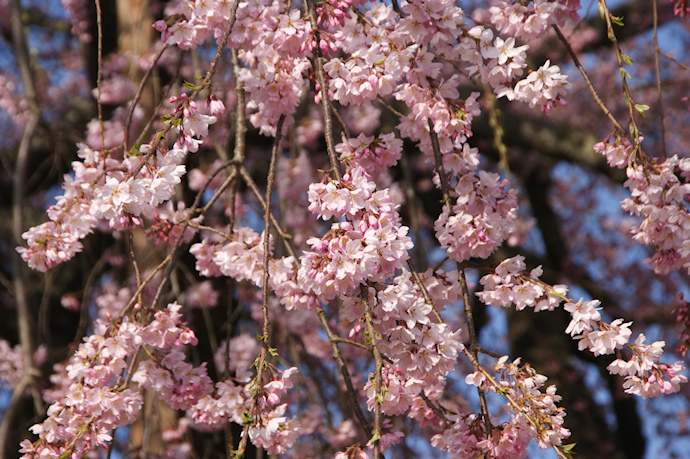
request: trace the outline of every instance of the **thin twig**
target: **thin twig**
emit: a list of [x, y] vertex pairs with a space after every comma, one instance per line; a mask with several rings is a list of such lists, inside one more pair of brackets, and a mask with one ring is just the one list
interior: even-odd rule
[[497, 98], [487, 85], [487, 91], [485, 91], [488, 103], [489, 125], [493, 133], [493, 140], [494, 146], [499, 155], [499, 159], [498, 166], [506, 175], [510, 175], [510, 169], [508, 159], [508, 151], [503, 139], [503, 128], [498, 119], [500, 115], [500, 110], [496, 107]]
[[640, 144], [642, 136], [636, 121], [636, 117], [637, 105], [634, 103], [631, 92], [628, 86], [626, 75], [628, 75], [625, 69], [621, 50], [613, 28], [613, 21], [611, 13], [606, 4], [605, 0], [598, 0], [600, 8], [603, 13], [606, 24], [608, 37], [612, 43], [615, 52], [619, 70], [622, 88], [629, 114], [629, 129], [634, 145], [634, 150], [631, 158], [640, 155], [644, 155]]
[[[33, 346], [29, 307], [26, 289], [26, 266], [16, 252], [11, 258], [14, 272], [13, 284], [17, 313], [17, 321], [19, 332], [19, 341], [21, 347], [24, 371], [19, 384], [14, 388], [10, 402], [5, 411], [0, 426], [0, 456], [4, 455], [7, 450], [11, 425], [25, 391], [28, 387], [33, 386], [34, 380], [40, 374], [33, 364]], [[21, 236], [23, 225], [24, 180], [28, 164], [29, 148], [33, 133], [38, 123], [38, 113], [32, 113], [26, 125], [18, 151], [16, 164], [13, 176], [12, 221], [12, 230], [18, 245], [21, 240]]]
[[380, 96], [377, 96], [376, 101], [393, 114], [399, 117], [399, 118], [403, 118], [406, 116], [400, 112], [393, 107], [382, 99]]
[[277, 157], [280, 150], [282, 137], [282, 127], [285, 119], [284, 115], [281, 115], [277, 125], [276, 134], [272, 150], [268, 173], [265, 197], [263, 247], [264, 251], [263, 266], [263, 279], [262, 292], [263, 296], [262, 303], [263, 322], [262, 338], [264, 346], [268, 346], [269, 319], [268, 314], [269, 275], [270, 245], [271, 215], [271, 200], [276, 170]]
[[450, 426], [452, 423], [439, 408], [435, 405], [433, 403], [426, 395], [423, 389], [420, 393], [421, 397], [429, 407], [446, 425], [446, 426]]
[[129, 151], [128, 145], [129, 129], [134, 111], [143, 93], [144, 88], [154, 69], [158, 61], [161, 57], [163, 53], [167, 48], [167, 43], [164, 43], [157, 52], [142, 79], [135, 95], [129, 106], [124, 126], [124, 131], [123, 150], [125, 154]]
[[316, 43], [313, 61], [321, 94], [321, 103], [324, 120], [324, 131], [327, 147], [327, 152], [330, 160], [331, 168], [336, 179], [340, 182], [341, 176], [335, 150], [335, 144], [334, 140], [329, 98], [328, 97], [328, 82], [324, 73], [321, 48], [319, 47], [320, 37], [313, 0], [305, 0], [305, 10], [313, 32]]
[[103, 41], [102, 18], [102, 13], [100, 0], [95, 0], [97, 25], [97, 101], [98, 119], [101, 139], [102, 143], [101, 147], [104, 152], [105, 148], [105, 135], [104, 130], [101, 98], [102, 82], [102, 61]]
[[[288, 254], [294, 258], [297, 262], [298, 258], [295, 251], [290, 242], [290, 236], [282, 227], [282, 226], [275, 216], [271, 213], [270, 217], [274, 228], [283, 241]], [[266, 210], [266, 203], [257, 186], [246, 168], [242, 167], [240, 170], [241, 175], [247, 186], [257, 199], [262, 209]]]
[[[131, 229], [128, 233], [128, 240], [129, 252], [132, 264], [134, 269], [135, 277], [137, 288], [141, 285], [141, 277], [138, 263], [134, 249], [133, 231], [132, 233]], [[141, 302], [141, 298], [139, 298], [139, 302]]]
[[[461, 287], [463, 295], [464, 307], [464, 313], [468, 328], [470, 341], [470, 348], [476, 360], [478, 343], [475, 331], [470, 299], [469, 292], [466, 281], [464, 268], [457, 262], [458, 277]], [[428, 121], [435, 161], [436, 171], [439, 176], [440, 183], [443, 195], [443, 201], [449, 212], [452, 212], [449, 190], [450, 185], [444, 171], [439, 143], [430, 118]], [[480, 406], [487, 433], [487, 438], [491, 438], [491, 425], [489, 413], [484, 392], [478, 388], [478, 394], [480, 402]]]
[[[219, 187], [217, 191], [208, 202], [200, 211], [200, 214], [204, 214], [208, 212], [208, 211], [222, 195], [223, 192], [230, 186], [235, 186], [237, 181], [237, 176], [236, 171], [234, 168], [231, 173], [226, 179], [223, 184]], [[227, 164], [234, 164], [234, 160], [230, 160]], [[232, 225], [229, 232], [232, 234]], [[218, 170], [220, 171], [223, 168], [228, 166], [224, 166]], [[230, 201], [234, 203], [234, 199]], [[234, 216], [234, 210], [233, 213]]]
[[[464, 312], [467, 324], [470, 341], [470, 349], [474, 358], [474, 362], [478, 362], [477, 354], [479, 346], [474, 324], [471, 302], [470, 296], [465, 274], [464, 269], [459, 267], [458, 270], [458, 280], [461, 287], [464, 305]], [[490, 420], [486, 398], [484, 391], [478, 387], [477, 389], [480, 402], [480, 406], [484, 420], [485, 425], [487, 432], [487, 438], [491, 437], [492, 424]], [[474, 370], [477, 370], [476, 365]]]
[[414, 282], [419, 288], [426, 303], [430, 306], [435, 317], [439, 323], [443, 323], [441, 316], [435, 308], [432, 300], [425, 286], [414, 267], [408, 258], [407, 264], [411, 274]]
[[624, 135], [626, 131], [615, 118], [611, 112], [606, 106], [599, 96], [592, 83], [586, 71], [580, 62], [578, 57], [570, 45], [567, 39], [560, 30], [556, 24], [553, 27], [560, 41], [564, 44], [574, 63], [580, 72], [595, 102], [609, 119], [617, 131]]
[[687, 71], [690, 71], [690, 67], [680, 62], [672, 56], [662, 50], [659, 49], [659, 54], [663, 56], [677, 65], [683, 69]]
[[364, 317], [368, 334], [372, 344], [372, 350], [375, 361], [374, 390], [374, 398], [375, 402], [374, 409], [374, 425], [372, 434], [373, 444], [373, 459], [379, 459], [380, 455], [381, 419], [381, 404], [385, 398], [382, 393], [382, 375], [383, 363], [380, 352], [377, 345], [377, 335], [373, 325], [373, 319], [371, 310], [368, 299], [368, 287], [364, 284], [360, 286], [361, 301], [364, 309]]
[[[270, 321], [268, 313], [269, 277], [269, 262], [270, 258], [269, 247], [269, 243], [271, 224], [271, 197], [275, 176], [277, 157], [281, 145], [282, 135], [282, 127], [285, 119], [284, 115], [281, 115], [278, 122], [273, 145], [267, 180], [264, 211], [264, 226], [263, 243], [264, 253], [263, 264], [262, 307], [263, 323], [261, 340], [263, 344], [256, 364], [257, 372], [254, 379], [255, 391], [250, 403], [248, 410], [249, 415], [252, 416], [257, 406], [259, 397], [261, 393], [263, 384], [263, 373], [266, 362], [266, 358], [269, 346], [269, 333]], [[244, 426], [243, 434], [238, 447], [236, 457], [242, 457], [245, 452], [247, 443], [249, 427], [253, 424], [249, 423]]]
[[438, 138], [433, 126], [431, 119], [429, 117], [428, 122], [429, 132], [431, 139], [431, 143], [434, 155], [436, 173], [438, 174], [443, 196], [443, 203], [450, 214], [452, 211], [449, 189], [449, 184], [445, 174], [444, 166]]
[[372, 428], [365, 416], [358, 403], [356, 393], [352, 383], [351, 377], [346, 364], [339, 350], [337, 342], [337, 338], [330, 327], [323, 308], [317, 308], [316, 312], [321, 322], [322, 326], [328, 337], [332, 350], [333, 356], [342, 376], [346, 387], [347, 399], [349, 405], [358, 420], [361, 427], [367, 437], [371, 434]]
[[657, 89], [659, 110], [660, 112], [660, 126], [661, 130], [662, 152], [664, 157], [667, 157], [666, 143], [665, 134], [664, 115], [661, 85], [660, 69], [659, 62], [659, 52], [660, 50], [658, 42], [658, 21], [657, 0], [653, 0], [653, 31], [655, 54], [654, 52]]

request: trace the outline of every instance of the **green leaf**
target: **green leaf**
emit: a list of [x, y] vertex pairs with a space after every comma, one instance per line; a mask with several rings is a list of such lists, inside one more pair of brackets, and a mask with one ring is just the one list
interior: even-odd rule
[[624, 25], [623, 21], [623, 17], [618, 17], [611, 15], [611, 21], [612, 23], [617, 25], [622, 26]]
[[564, 454], [565, 456], [569, 458], [573, 458], [573, 455], [576, 454], [573, 450], [574, 446], [575, 448], [576, 443], [570, 443], [572, 444], [563, 445], [561, 446], [561, 450]]
[[201, 90], [201, 86], [193, 84], [193, 83], [186, 81], [182, 84], [187, 88], [191, 90], [196, 91], [197, 91]]
[[622, 60], [626, 63], [630, 65], [634, 62], [634, 60], [624, 53], [621, 53]]
[[599, 2], [598, 6], [598, 10], [599, 16], [603, 19], [605, 19], [605, 7], [603, 3], [601, 2]]
[[644, 117], [646, 117], [646, 115], [645, 111], [649, 110], [650, 107], [648, 105], [642, 104], [635, 104], [634, 108], [638, 114]]
[[269, 347], [268, 350], [272, 357], [273, 355], [274, 357], [278, 355], [277, 349]]
[[630, 80], [632, 79], [631, 75], [627, 72], [627, 70], [621, 67], [619, 70], [620, 70], [621, 79], [625, 80], [626, 78]]

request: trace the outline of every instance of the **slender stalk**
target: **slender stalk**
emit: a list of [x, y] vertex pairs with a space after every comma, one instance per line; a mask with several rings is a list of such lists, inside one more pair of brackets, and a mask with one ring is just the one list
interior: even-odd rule
[[450, 199], [449, 186], [448, 180], [447, 180], [443, 164], [442, 155], [437, 134], [434, 130], [432, 121], [429, 118], [428, 124], [432, 147], [434, 155], [436, 173], [438, 174], [443, 196], [443, 203], [450, 213], [452, 212], [452, 208]]
[[[465, 276], [464, 268], [458, 263], [457, 265], [458, 273], [458, 279], [460, 283], [463, 295], [464, 309], [464, 313], [468, 328], [470, 343], [470, 348], [474, 357], [474, 361], [477, 362], [477, 354], [478, 342], [475, 331], [470, 298]], [[433, 128], [431, 120], [429, 120], [429, 127], [436, 165], [436, 169], [440, 182], [443, 195], [443, 201], [449, 212], [452, 212], [449, 191], [450, 185], [445, 174], [442, 162], [442, 157], [437, 136]], [[492, 428], [485, 394], [479, 387], [477, 390], [480, 403], [480, 407], [487, 432], [487, 438], [491, 438], [491, 432]]]
[[330, 160], [331, 168], [336, 179], [340, 181], [341, 177], [335, 150], [335, 145], [333, 133], [333, 125], [331, 116], [330, 103], [328, 96], [328, 82], [325, 76], [322, 59], [323, 55], [319, 46], [320, 40], [320, 35], [317, 23], [315, 8], [313, 0], [305, 0], [305, 11], [311, 26], [316, 42], [313, 61], [321, 95], [321, 103], [324, 122], [324, 131], [327, 147], [327, 152]]
[[[478, 361], [477, 355], [479, 347], [473, 320], [473, 314], [471, 306], [471, 301], [468, 287], [464, 270], [463, 268], [458, 268], [458, 280], [461, 286], [464, 305], [464, 312], [468, 329], [468, 333], [470, 337], [470, 349], [474, 359], [473, 364]], [[480, 406], [483, 416], [487, 432], [487, 437], [491, 438], [491, 433], [492, 427], [489, 415], [488, 408], [484, 391], [480, 388], [477, 388], [479, 396]], [[474, 370], [477, 370], [476, 365]]]
[[659, 48], [658, 53], [659, 54], [663, 56], [667, 59], [673, 62], [677, 65], [683, 69], [687, 71], [690, 71], [690, 67], [680, 62], [672, 56], [660, 49]]
[[100, 0], [95, 0], [97, 25], [97, 106], [99, 127], [102, 144], [100, 149], [105, 150], [105, 139], [102, 108], [101, 98], [102, 82], [102, 61], [103, 41], [102, 18], [102, 13]]
[[662, 151], [665, 158], [667, 155], [665, 134], [664, 115], [663, 104], [661, 86], [661, 82], [659, 60], [659, 52], [660, 50], [658, 42], [658, 19], [657, 0], [653, 0], [653, 33], [655, 53], [654, 52], [657, 89], [658, 99], [658, 103], [660, 114], [660, 122], [662, 146]]
[[[290, 242], [291, 237], [282, 227], [282, 226], [275, 216], [271, 213], [270, 217], [274, 228], [283, 241], [288, 254], [293, 257], [298, 264], [296, 253]], [[243, 166], [240, 171], [240, 172], [247, 186], [257, 199], [262, 209], [266, 210], [266, 203], [263, 197], [259, 191], [258, 187], [247, 170]]]
[[636, 121], [636, 105], [633, 100], [627, 81], [627, 72], [624, 68], [623, 56], [614, 31], [612, 16], [606, 4], [605, 0], [598, 0], [603, 13], [607, 28], [607, 33], [609, 38], [613, 44], [620, 73], [620, 77], [626, 104], [628, 108], [629, 116], [629, 129], [635, 148], [633, 155], [644, 154], [640, 144], [642, 135]]
[[[129, 129], [134, 111], [143, 93], [144, 88], [154, 69], [158, 61], [161, 57], [163, 53], [167, 48], [168, 44], [164, 43], [157, 52], [142, 79], [137, 90], [133, 100], [132, 101], [129, 106], [124, 126], [124, 131], [123, 150], [125, 153], [129, 151], [128, 145]], [[99, 110], [100, 108], [100, 97], [99, 99]]]
[[500, 111], [495, 104], [497, 100], [495, 95], [487, 85], [485, 91], [488, 102], [489, 125], [493, 133], [493, 140], [494, 146], [499, 154], [499, 159], [498, 166], [505, 174], [510, 175], [510, 169], [508, 161], [508, 151], [503, 139], [504, 130], [498, 119], [500, 115]]
[[331, 346], [334, 359], [337, 364], [346, 387], [347, 399], [349, 405], [359, 422], [360, 426], [367, 437], [372, 433], [372, 426], [366, 418], [357, 401], [357, 397], [348, 368], [339, 350], [337, 342], [338, 338], [333, 332], [322, 308], [317, 308], [316, 312], [321, 322], [322, 326], [328, 337]]
[[434, 306], [431, 298], [426, 287], [422, 281], [410, 260], [408, 260], [407, 264], [412, 276], [414, 282], [419, 288], [426, 303], [430, 306], [435, 317], [439, 323], [442, 323], [443, 321], [438, 312]]
[[[277, 125], [276, 134], [273, 145], [267, 180], [264, 211], [264, 231], [263, 240], [264, 256], [263, 260], [262, 311], [263, 321], [261, 342], [262, 340], [263, 345], [257, 360], [257, 373], [254, 380], [255, 392], [251, 400], [248, 412], [251, 417], [254, 414], [263, 385], [263, 373], [269, 345], [269, 333], [270, 321], [268, 313], [269, 277], [269, 264], [270, 256], [269, 249], [271, 222], [271, 198], [275, 175], [278, 151], [280, 151], [282, 136], [282, 128], [285, 118], [282, 114]], [[246, 424], [244, 428], [242, 437], [239, 444], [236, 457], [242, 457], [245, 452], [251, 424]]]
[[[20, 243], [24, 224], [23, 219], [25, 178], [28, 166], [31, 140], [41, 118], [41, 111], [38, 103], [33, 74], [30, 67], [30, 58], [24, 32], [24, 25], [22, 19], [22, 8], [19, 0], [10, 0], [11, 30], [15, 53], [30, 110], [30, 115], [25, 126], [17, 153], [12, 185], [12, 231], [17, 245]], [[27, 280], [26, 266], [16, 251], [11, 258], [13, 273], [12, 282], [17, 311], [17, 321], [24, 371], [17, 386], [13, 390], [12, 395], [0, 423], [0, 458], [8, 451], [8, 443], [14, 418], [27, 388], [33, 387], [35, 378], [41, 375], [33, 364], [33, 346], [30, 314], [26, 288]], [[35, 398], [38, 392], [34, 391], [34, 405], [38, 413], [42, 410], [40, 398]]]
[[[17, 252], [12, 257], [12, 264], [14, 272], [13, 283], [14, 296], [17, 310], [17, 319], [24, 371], [18, 384], [14, 389], [10, 401], [3, 415], [0, 425], [0, 457], [4, 455], [8, 448], [9, 437], [14, 417], [18, 411], [20, 402], [27, 388], [33, 385], [34, 379], [40, 375], [39, 371], [33, 365], [33, 348], [30, 314], [26, 288], [26, 267]], [[13, 178], [12, 217], [12, 228], [17, 244], [21, 239], [23, 224], [23, 216], [24, 180], [28, 164], [29, 146], [38, 121], [37, 113], [32, 113], [25, 128], [19, 148]]]
[[578, 57], [570, 45], [567, 39], [556, 25], [553, 25], [554, 29], [559, 39], [565, 46], [575, 65], [580, 72], [596, 104], [597, 104], [619, 133], [624, 134], [626, 131], [615, 118], [611, 112], [606, 106], [599, 96], [592, 83], [586, 71], [580, 62]]
[[365, 285], [360, 285], [361, 300], [364, 310], [364, 316], [368, 335], [372, 343], [372, 351], [375, 361], [374, 390], [375, 394], [374, 417], [374, 425], [372, 434], [373, 440], [373, 459], [379, 459], [380, 455], [381, 417], [381, 404], [384, 398], [381, 391], [382, 385], [382, 375], [383, 363], [380, 352], [377, 345], [377, 335], [373, 325], [373, 321], [372, 314], [368, 299], [368, 287]]

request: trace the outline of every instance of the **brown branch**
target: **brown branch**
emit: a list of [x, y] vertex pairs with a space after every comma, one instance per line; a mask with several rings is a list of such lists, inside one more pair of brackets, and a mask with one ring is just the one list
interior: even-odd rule
[[[474, 359], [473, 364], [476, 371], [478, 362], [477, 354], [479, 347], [474, 324], [473, 315], [470, 296], [465, 274], [464, 269], [458, 267], [458, 280], [461, 287], [464, 305], [464, 312], [467, 324], [470, 341], [470, 349]], [[490, 419], [484, 391], [478, 387], [477, 389], [480, 401], [480, 405], [487, 433], [487, 438], [491, 438], [492, 425]]]
[[327, 147], [327, 152], [329, 157], [332, 170], [336, 180], [340, 181], [341, 177], [336, 156], [330, 107], [330, 102], [328, 96], [328, 82], [325, 76], [322, 59], [322, 53], [319, 45], [320, 37], [313, 0], [305, 0], [305, 11], [312, 29], [316, 43], [313, 61], [320, 89], [321, 97], [321, 103], [324, 120], [324, 131]]
[[662, 151], [664, 157], [667, 157], [664, 119], [663, 100], [662, 102], [661, 82], [659, 60], [659, 52], [660, 50], [658, 42], [658, 15], [657, 0], [653, 0], [653, 23], [654, 21], [653, 29], [654, 47], [655, 51], [654, 55], [658, 100], [660, 115], [660, 120]]
[[374, 390], [375, 394], [374, 397], [375, 402], [374, 409], [374, 423], [373, 432], [370, 433], [373, 439], [373, 459], [380, 459], [381, 414], [381, 404], [385, 398], [381, 392], [382, 384], [382, 373], [383, 363], [380, 352], [377, 345], [377, 335], [373, 325], [373, 321], [372, 314], [368, 299], [368, 287], [365, 285], [360, 285], [361, 300], [364, 310], [364, 317], [368, 334], [372, 344], [372, 350], [375, 361]]
[[423, 283], [417, 272], [409, 259], [408, 260], [407, 264], [411, 274], [412, 278], [415, 283], [419, 288], [425, 301], [432, 309], [434, 315], [438, 322], [439, 323], [443, 323], [443, 321], [435, 307], [430, 296], [426, 287]]
[[[24, 372], [18, 385], [14, 388], [10, 402], [4, 413], [0, 427], [0, 456], [4, 455], [7, 450], [11, 425], [25, 391], [28, 387], [33, 386], [34, 380], [40, 374], [33, 364], [33, 348], [29, 306], [26, 289], [26, 266], [16, 252], [12, 257], [12, 264], [14, 272], [13, 283], [14, 295], [16, 303], [19, 334], [19, 340], [22, 352]], [[21, 239], [23, 224], [23, 200], [24, 196], [23, 189], [28, 162], [29, 147], [33, 133], [38, 123], [38, 116], [35, 112], [30, 116], [24, 131], [17, 155], [17, 162], [13, 176], [12, 216], [12, 229], [17, 245]], [[40, 401], [36, 400], [37, 408]]]
[[[29, 55], [24, 34], [24, 27], [22, 19], [22, 10], [19, 0], [11, 0], [11, 23], [15, 52], [31, 113], [24, 130], [17, 153], [16, 164], [13, 172], [12, 193], [12, 230], [16, 245], [20, 244], [23, 227], [24, 195], [25, 179], [28, 167], [30, 143], [41, 116], [30, 66]], [[35, 378], [40, 375], [33, 363], [33, 346], [29, 307], [26, 288], [27, 269], [19, 254], [15, 252], [12, 257], [14, 295], [17, 309], [17, 323], [19, 331], [19, 342], [22, 350], [23, 372], [19, 383], [14, 389], [0, 425], [0, 456], [4, 456], [7, 450], [11, 426], [27, 387], [33, 387]], [[34, 402], [37, 412], [41, 411], [42, 407], [36, 391], [34, 391]]]
[[[461, 286], [463, 295], [465, 319], [467, 323], [470, 341], [470, 348], [476, 361], [478, 342], [474, 327], [474, 322], [472, 312], [469, 292], [466, 281], [464, 268], [457, 262], [458, 276], [458, 280]], [[430, 118], [428, 121], [434, 155], [436, 169], [443, 194], [443, 201], [449, 212], [452, 212], [449, 190], [450, 186], [443, 167], [441, 154], [437, 135], [434, 130]], [[487, 437], [491, 437], [491, 431], [492, 427], [487, 404], [485, 394], [482, 390], [478, 388], [478, 393], [482, 415], [487, 431]]]
[[429, 399], [424, 392], [423, 389], [420, 393], [421, 398], [424, 400], [427, 405], [436, 415], [438, 417], [444, 422], [447, 427], [453, 424], [437, 406], [433, 404], [432, 400]]
[[690, 71], [690, 67], [680, 62], [672, 56], [665, 52], [661, 50], [659, 50], [659, 54], [660, 54], [677, 65], [683, 69], [687, 71]]
[[574, 63], [580, 72], [595, 102], [609, 119], [617, 131], [622, 134], [626, 134], [625, 130], [615, 118], [611, 112], [606, 106], [599, 96], [582, 64], [581, 64], [577, 55], [571, 47], [569, 42], [560, 30], [557, 25], [552, 25], [558, 37], [566, 48]]
[[[143, 93], [144, 88], [154, 69], [158, 61], [161, 57], [163, 53], [167, 48], [167, 43], [164, 43], [157, 52], [142, 79], [134, 97], [129, 106], [124, 126], [124, 131], [123, 150], [125, 154], [129, 151], [128, 145], [129, 129], [134, 111]], [[99, 107], [100, 105], [100, 99], [99, 101]], [[153, 114], [157, 113], [157, 111]]]
[[332, 349], [333, 356], [343, 378], [346, 388], [348, 404], [353, 411], [359, 422], [360, 426], [363, 430], [368, 438], [371, 433], [372, 429], [371, 425], [366, 418], [357, 401], [356, 393], [352, 383], [351, 377], [346, 364], [339, 350], [337, 342], [338, 337], [333, 332], [322, 308], [317, 308], [316, 312], [327, 335]]
[[103, 116], [101, 99], [102, 81], [102, 64], [103, 42], [102, 13], [100, 0], [95, 0], [97, 23], [97, 104], [99, 128], [102, 143], [101, 148], [105, 152], [105, 137], [103, 121]]
[[[298, 258], [295, 251], [290, 242], [290, 235], [286, 233], [282, 226], [275, 216], [271, 213], [270, 217], [274, 228], [283, 241], [286, 249], [288, 251], [289, 255], [295, 258], [296, 262]], [[262, 209], [266, 210], [266, 203], [257, 186], [246, 168], [241, 167], [240, 172], [247, 186], [257, 199]]]
[[452, 212], [452, 208], [449, 191], [449, 184], [446, 177], [438, 137], [434, 130], [432, 121], [428, 118], [428, 124], [432, 147], [434, 155], [436, 173], [438, 174], [443, 196], [443, 203], [450, 214]]
[[[269, 289], [268, 285], [269, 277], [269, 240], [271, 224], [271, 197], [274, 180], [278, 152], [280, 148], [282, 137], [282, 128], [285, 117], [281, 115], [277, 127], [273, 145], [267, 180], [267, 184], [265, 201], [264, 222], [265, 226], [263, 238], [264, 257], [263, 262], [262, 309], [263, 323], [261, 340], [263, 343], [256, 365], [257, 369], [257, 373], [254, 379], [255, 391], [250, 403], [248, 410], [249, 416], [252, 416], [257, 406], [259, 397], [262, 391], [264, 366], [266, 365], [266, 355], [268, 351], [269, 343], [269, 330], [270, 322], [268, 314], [268, 299]], [[247, 423], [244, 427], [242, 436], [237, 451], [236, 458], [243, 457], [246, 449], [251, 423]]]
[[268, 346], [269, 320], [268, 314], [269, 274], [270, 247], [271, 213], [271, 199], [275, 177], [277, 158], [280, 149], [282, 137], [282, 127], [285, 119], [285, 115], [281, 115], [276, 128], [276, 134], [272, 150], [267, 180], [265, 200], [263, 245], [264, 251], [263, 265], [262, 306], [263, 320], [262, 339], [264, 347]]

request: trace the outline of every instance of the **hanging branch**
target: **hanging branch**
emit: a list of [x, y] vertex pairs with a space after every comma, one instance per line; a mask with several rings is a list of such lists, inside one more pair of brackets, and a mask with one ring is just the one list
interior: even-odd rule
[[666, 142], [664, 118], [663, 102], [662, 97], [659, 58], [660, 50], [658, 42], [658, 15], [657, 0], [653, 0], [653, 23], [654, 53], [657, 91], [658, 97], [657, 102], [659, 106], [660, 116], [661, 141], [662, 145], [662, 152], [664, 157], [667, 157]]
[[374, 417], [374, 425], [370, 440], [373, 444], [373, 459], [380, 459], [381, 418], [381, 403], [386, 399], [381, 391], [382, 385], [382, 375], [383, 363], [380, 352], [377, 345], [377, 335], [373, 325], [373, 320], [371, 310], [368, 299], [368, 287], [362, 284], [360, 287], [361, 300], [364, 310], [364, 316], [368, 335], [371, 340], [372, 351], [375, 361], [374, 390], [375, 394]]
[[[19, 243], [23, 229], [24, 193], [25, 178], [27, 173], [31, 140], [41, 118], [41, 111], [38, 103], [33, 74], [30, 67], [30, 58], [24, 34], [24, 25], [22, 19], [22, 8], [19, 0], [10, 0], [11, 26], [15, 53], [30, 110], [30, 114], [18, 149], [15, 167], [12, 176], [12, 230], [15, 240]], [[19, 381], [12, 391], [12, 395], [0, 423], [0, 457], [7, 452], [12, 423], [27, 388], [31, 387], [34, 398], [34, 405], [37, 413], [43, 410], [40, 395], [34, 387], [34, 380], [41, 374], [33, 365], [33, 348], [30, 314], [26, 288], [27, 281], [26, 268], [19, 254], [15, 252], [11, 261], [14, 274], [12, 282], [17, 311], [17, 322], [24, 370]]]
[[[282, 128], [285, 118], [282, 114], [277, 125], [276, 134], [273, 145], [267, 180], [267, 185], [265, 201], [263, 246], [264, 250], [263, 266], [262, 305], [263, 324], [261, 340], [263, 344], [258, 357], [256, 366], [257, 373], [254, 379], [254, 394], [251, 400], [248, 410], [249, 416], [253, 416], [263, 385], [262, 380], [269, 344], [269, 330], [270, 322], [268, 314], [268, 301], [269, 289], [268, 285], [269, 277], [269, 242], [271, 223], [271, 199], [272, 189], [275, 177], [275, 172], [278, 152], [280, 148], [282, 137]], [[244, 428], [241, 440], [236, 453], [235, 457], [239, 458], [244, 456], [249, 435], [249, 429], [252, 424], [248, 422]]]
[[334, 334], [330, 326], [322, 308], [317, 308], [316, 312], [327, 335], [332, 349], [333, 357], [339, 369], [346, 387], [347, 399], [349, 405], [357, 418], [362, 429], [367, 437], [372, 433], [372, 426], [366, 418], [357, 401], [357, 397], [348, 368], [339, 350], [337, 342], [339, 338]]
[[321, 103], [324, 122], [324, 132], [327, 146], [327, 150], [330, 161], [332, 171], [337, 181], [341, 181], [341, 177], [335, 150], [335, 145], [333, 133], [333, 125], [331, 116], [330, 103], [328, 95], [328, 82], [325, 76], [322, 59], [323, 55], [320, 46], [320, 34], [318, 28], [316, 17], [315, 7], [312, 0], [305, 0], [305, 12], [310, 22], [315, 42], [313, 63], [315, 68], [321, 95]]
[[570, 45], [569, 41], [567, 39], [562, 33], [558, 26], [554, 25], [553, 27], [556, 33], [556, 34], [567, 50], [573, 61], [573, 62], [580, 72], [595, 102], [601, 109], [619, 133], [624, 134], [626, 131], [615, 118], [611, 112], [606, 106], [599, 96], [590, 79], [586, 71], [580, 62], [578, 57]]
[[[464, 311], [469, 333], [470, 343], [470, 348], [474, 357], [474, 362], [477, 362], [477, 356], [478, 342], [474, 328], [473, 318], [469, 293], [466, 282], [464, 268], [457, 262], [458, 277], [463, 293]], [[450, 185], [446, 177], [442, 161], [442, 156], [437, 135], [433, 128], [430, 118], [428, 122], [431, 140], [436, 166], [436, 171], [439, 176], [443, 197], [444, 204], [451, 213], [452, 210], [449, 191]], [[491, 437], [491, 433], [492, 427], [487, 404], [485, 394], [480, 388], [477, 388], [483, 420], [486, 426], [487, 434], [487, 438]]]
[[[128, 153], [128, 145], [129, 129], [134, 111], [143, 93], [144, 88], [154, 69], [157, 63], [160, 59], [163, 53], [167, 48], [167, 43], [164, 43], [157, 52], [142, 79], [138, 87], [135, 95], [129, 106], [124, 125], [124, 130], [123, 149], [124, 153]], [[101, 111], [100, 100], [100, 85], [99, 88], [99, 116]], [[99, 66], [99, 79], [100, 77], [100, 64]]]

